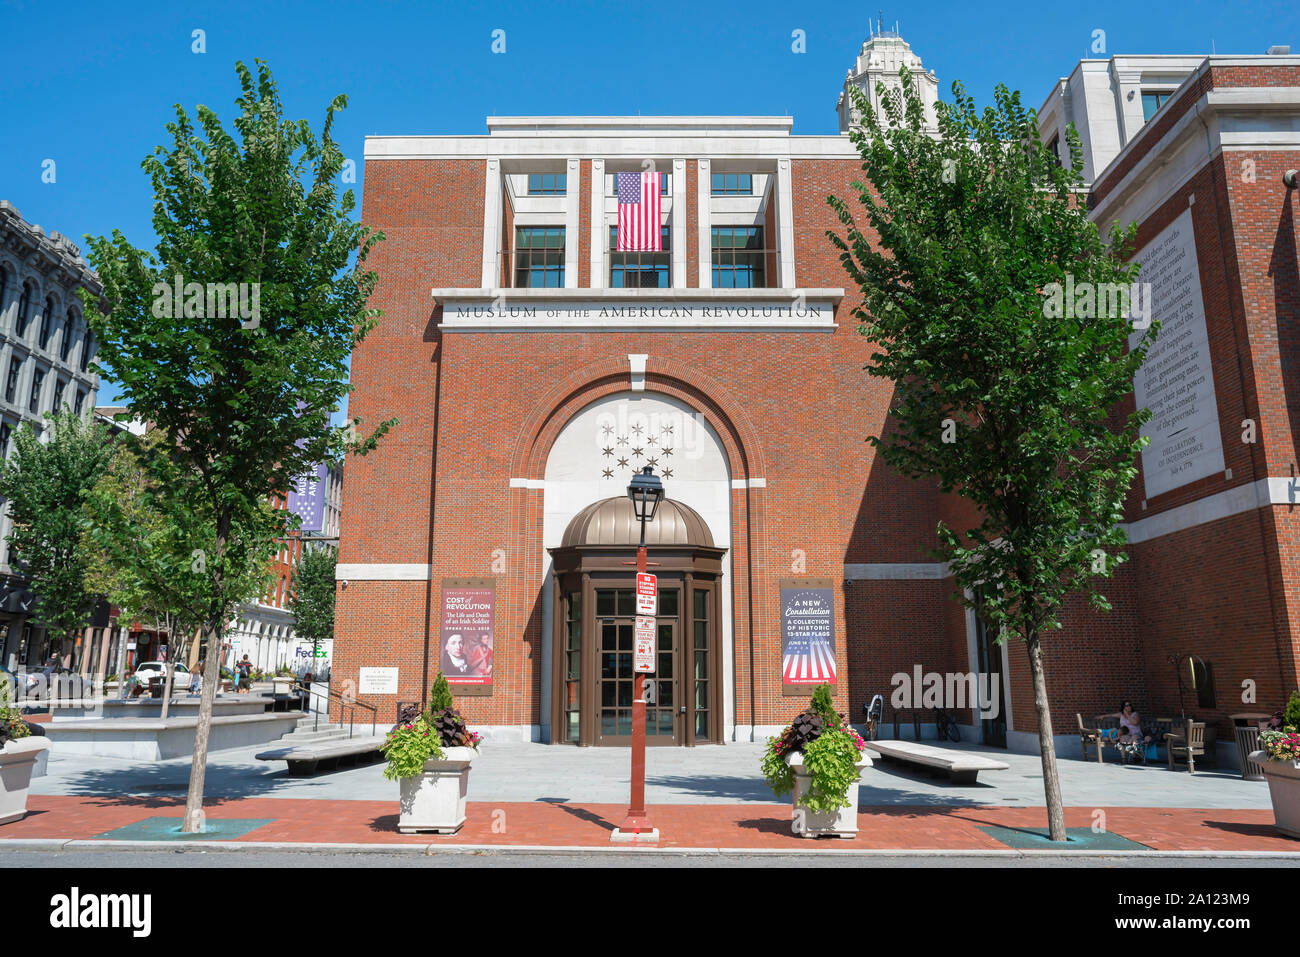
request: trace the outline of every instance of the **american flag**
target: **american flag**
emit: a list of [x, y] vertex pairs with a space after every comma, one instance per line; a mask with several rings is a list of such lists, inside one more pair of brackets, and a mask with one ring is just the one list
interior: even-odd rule
[[824, 642], [810, 641], [801, 648], [791, 647], [786, 649], [783, 659], [783, 682], [796, 684], [809, 683], [836, 682], [836, 666], [833, 648]]
[[660, 222], [660, 188], [658, 172], [644, 171], [640, 173], [616, 173], [618, 221], [617, 252], [640, 251], [662, 252]]

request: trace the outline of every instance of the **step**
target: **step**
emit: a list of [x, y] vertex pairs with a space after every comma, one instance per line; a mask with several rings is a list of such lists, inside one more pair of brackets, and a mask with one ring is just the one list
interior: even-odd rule
[[288, 744], [294, 744], [321, 741], [325, 740], [346, 739], [348, 735], [346, 729], [323, 730], [317, 731], [296, 731], [283, 736], [279, 741]]

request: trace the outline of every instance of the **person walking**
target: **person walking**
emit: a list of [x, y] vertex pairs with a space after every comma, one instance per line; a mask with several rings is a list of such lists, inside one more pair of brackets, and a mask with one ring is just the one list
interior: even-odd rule
[[251, 692], [251, 681], [252, 665], [246, 653], [237, 665], [238, 685], [238, 693], [245, 694]]

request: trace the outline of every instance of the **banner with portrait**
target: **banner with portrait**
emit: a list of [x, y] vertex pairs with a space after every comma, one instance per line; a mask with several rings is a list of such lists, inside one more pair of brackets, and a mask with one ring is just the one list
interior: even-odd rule
[[444, 674], [454, 694], [491, 695], [494, 660], [494, 624], [495, 582], [491, 579], [444, 579], [442, 585], [441, 620], [438, 649], [438, 669]]

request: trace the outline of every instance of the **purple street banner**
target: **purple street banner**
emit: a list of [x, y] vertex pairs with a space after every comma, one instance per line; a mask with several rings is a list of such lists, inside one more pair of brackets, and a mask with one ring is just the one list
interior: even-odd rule
[[299, 530], [303, 532], [323, 532], [323, 524], [327, 470], [326, 463], [319, 463], [314, 470], [295, 479], [288, 496], [287, 508], [301, 519]]
[[490, 694], [492, 687], [495, 586], [491, 579], [443, 579], [439, 657], [439, 668], [456, 694]]
[[784, 693], [805, 694], [810, 687], [826, 683], [834, 685], [837, 677], [834, 638], [834, 589], [831, 582], [822, 580], [804, 580], [796, 582], [781, 582], [780, 591], [782, 650], [782, 680]]

